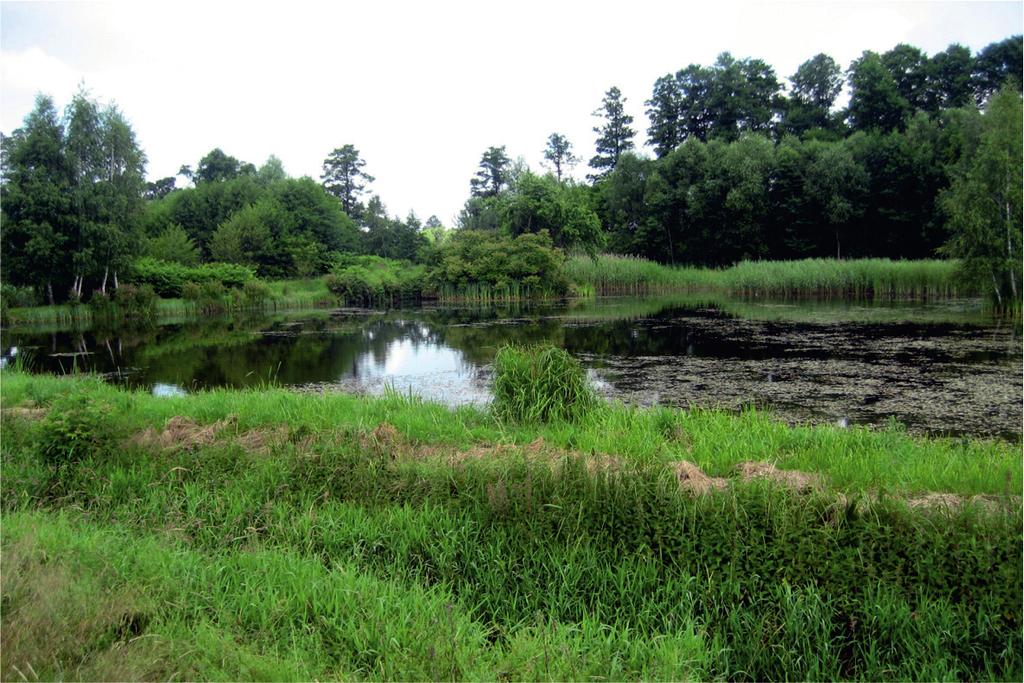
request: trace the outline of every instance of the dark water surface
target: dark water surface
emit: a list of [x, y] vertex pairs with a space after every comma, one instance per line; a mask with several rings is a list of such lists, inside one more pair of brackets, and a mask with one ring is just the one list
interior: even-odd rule
[[685, 296], [653, 299], [611, 298], [582, 303], [498, 308], [425, 308], [385, 312], [347, 309], [249, 317], [217, 318], [108, 329], [97, 326], [85, 330], [20, 328], [0, 332], [0, 346], [5, 364], [20, 355], [34, 371], [67, 372], [77, 369], [103, 373], [111, 381], [169, 396], [219, 386], [239, 387], [275, 384], [305, 389], [380, 393], [388, 387], [452, 404], [486, 402], [493, 354], [503, 343], [549, 342], [565, 348], [583, 362], [601, 393], [632, 404], [705, 405], [737, 409], [749, 405], [768, 407], [785, 420], [880, 425], [896, 419], [915, 432], [1020, 438], [1022, 414], [1022, 348], [1019, 324], [1002, 322], [984, 315], [976, 302], [871, 305], [835, 303], [750, 302], [717, 298], [713, 303]]

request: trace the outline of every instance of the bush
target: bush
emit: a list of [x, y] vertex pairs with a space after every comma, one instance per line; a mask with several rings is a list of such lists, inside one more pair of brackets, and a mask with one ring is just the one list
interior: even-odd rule
[[255, 273], [251, 267], [236, 264], [210, 263], [192, 267], [158, 260], [146, 257], [137, 260], [133, 265], [131, 280], [138, 285], [149, 284], [160, 297], [182, 297], [185, 284], [190, 281], [198, 283], [217, 282], [225, 287], [240, 287], [249, 281], [255, 279]]
[[112, 412], [112, 407], [77, 391], [54, 402], [38, 427], [38, 446], [41, 457], [50, 465], [60, 466], [73, 463], [88, 457], [105, 455], [111, 452], [117, 441], [117, 435], [109, 416]]
[[419, 298], [422, 294], [422, 288], [425, 275], [424, 267], [401, 261], [374, 256], [339, 257], [333, 271], [324, 277], [324, 283], [330, 292], [349, 304], [362, 305], [370, 305]]
[[244, 305], [251, 307], [262, 307], [271, 297], [270, 289], [266, 284], [258, 280], [251, 280], [244, 283], [242, 290]]
[[184, 284], [182, 290], [183, 298], [191, 303], [195, 304], [201, 312], [210, 313], [221, 312], [227, 309], [226, 297], [228, 290], [218, 281], [210, 281], [199, 283], [190, 281]]
[[129, 283], [119, 285], [116, 291], [114, 297], [122, 315], [129, 318], [147, 318], [155, 315], [156, 309], [157, 296], [152, 286], [145, 284], [137, 286]]
[[547, 231], [520, 235], [513, 239], [495, 231], [471, 231], [463, 230], [455, 233], [446, 243], [435, 250], [431, 258], [432, 266], [429, 279], [431, 286], [442, 292], [450, 292], [456, 298], [460, 296], [460, 292], [484, 290], [506, 290], [520, 296], [563, 296], [568, 290], [568, 281], [562, 272], [564, 256], [561, 250], [554, 248]]
[[586, 377], [586, 373], [577, 360], [564, 350], [550, 345], [540, 345], [532, 347], [506, 346], [499, 350], [494, 360], [493, 399], [492, 408], [500, 420], [525, 422], [546, 422], [554, 420], [573, 422], [581, 418], [596, 404], [597, 398]]
[[34, 288], [29, 286], [16, 286], [8, 284], [0, 285], [0, 303], [7, 308], [31, 307], [40, 305], [41, 302]]

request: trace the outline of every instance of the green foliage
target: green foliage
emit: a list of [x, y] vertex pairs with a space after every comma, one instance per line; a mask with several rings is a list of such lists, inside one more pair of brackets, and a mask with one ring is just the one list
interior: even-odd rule
[[560, 183], [563, 179], [563, 174], [567, 176], [571, 169], [580, 159], [573, 154], [573, 145], [564, 135], [557, 133], [552, 133], [549, 137], [543, 155], [545, 162], [555, 174], [556, 178]]
[[193, 267], [146, 258], [141, 258], [133, 264], [131, 280], [137, 284], [149, 284], [157, 294], [163, 297], [181, 297], [185, 283], [192, 281], [197, 283], [216, 282], [227, 287], [240, 287], [246, 282], [255, 278], [255, 274], [251, 268], [242, 265], [222, 263], [208, 263]]
[[231, 217], [217, 228], [210, 239], [209, 250], [211, 259], [227, 263], [233, 263], [250, 266], [257, 270], [258, 274], [265, 276], [271, 270], [275, 275], [279, 269], [276, 259], [283, 256], [280, 249], [280, 241], [285, 231], [283, 224], [284, 216], [275, 204], [264, 200], [233, 213]]
[[37, 439], [38, 449], [42, 460], [52, 466], [67, 466], [88, 458], [101, 458], [110, 454], [115, 447], [118, 430], [109, 417], [111, 406], [84, 393], [71, 393], [56, 400], [50, 405], [46, 417], [38, 424]]
[[1008, 87], [991, 98], [983, 118], [979, 146], [974, 156], [964, 158], [951, 186], [942, 196], [942, 203], [950, 218], [952, 236], [945, 248], [946, 252], [962, 260], [961, 278], [970, 285], [986, 292], [999, 308], [1020, 308], [1024, 275], [1021, 258], [1022, 242], [1022, 175], [1022, 100], [1020, 94]]
[[568, 284], [561, 271], [564, 255], [554, 247], [547, 231], [519, 235], [513, 239], [493, 231], [458, 230], [444, 244], [434, 248], [429, 261], [429, 283], [443, 294], [445, 289], [452, 298], [458, 297], [458, 290], [470, 287], [484, 286], [497, 289], [505, 289], [516, 285], [527, 296], [556, 296], [566, 293]]
[[117, 288], [113, 297], [121, 315], [126, 318], [153, 318], [156, 312], [157, 296], [152, 286], [148, 284], [136, 285], [129, 283], [123, 283]]
[[346, 257], [324, 278], [324, 282], [330, 292], [343, 301], [351, 305], [367, 306], [384, 303], [392, 303], [417, 299], [421, 296], [425, 273], [424, 266], [373, 256]]
[[63, 118], [59, 118], [51, 98], [41, 95], [22, 127], [4, 139], [3, 210], [4, 238], [2, 245], [6, 279], [14, 284], [33, 285], [46, 292], [51, 305], [66, 292], [77, 302], [93, 285], [113, 271], [123, 270], [139, 248], [137, 220], [141, 211], [145, 158], [125, 117], [114, 105], [102, 107], [82, 88], [73, 98]]
[[520, 176], [504, 207], [506, 214], [505, 224], [512, 236], [547, 231], [557, 247], [565, 249], [578, 248], [594, 254], [603, 244], [603, 236], [599, 219], [591, 204], [591, 197], [587, 187], [579, 185], [562, 183], [551, 175], [541, 177], [528, 172]]
[[17, 286], [5, 283], [0, 285], [0, 300], [6, 308], [29, 307], [39, 305], [40, 301], [37, 293], [33, 287], [29, 286]]
[[359, 197], [365, 190], [367, 183], [372, 183], [375, 179], [363, 170], [366, 163], [360, 156], [358, 151], [351, 143], [333, 150], [323, 162], [323, 173], [321, 178], [324, 189], [339, 200], [346, 215], [353, 218], [359, 218], [361, 211]]
[[834, 259], [807, 259], [796, 261], [744, 261], [724, 270], [687, 267], [668, 267], [643, 259], [602, 254], [596, 258], [574, 257], [566, 262], [565, 273], [573, 283], [592, 287], [597, 294], [649, 293], [692, 290], [718, 290], [747, 296], [864, 298], [879, 300], [917, 298], [922, 300], [958, 296], [976, 291], [960, 287], [957, 276], [959, 264], [955, 261], [934, 260], [896, 261], [885, 259], [838, 260]]
[[178, 225], [170, 224], [156, 236], [145, 240], [143, 251], [143, 255], [159, 261], [172, 262], [188, 266], [194, 266], [198, 264], [200, 259], [199, 251], [187, 232]]
[[911, 110], [911, 104], [901, 93], [893, 74], [886, 66], [881, 56], [871, 51], [865, 51], [862, 56], [853, 62], [848, 71], [848, 77], [851, 93], [848, 114], [852, 127], [856, 130], [879, 130], [883, 132], [891, 131], [900, 127]]
[[532, 347], [504, 346], [497, 353], [494, 360], [494, 374], [492, 383], [493, 399], [492, 408], [498, 419], [515, 422], [543, 422], [558, 421], [573, 422], [583, 419], [596, 402], [596, 397], [588, 382], [586, 373], [577, 360], [564, 350], [550, 345]]
[[617, 87], [612, 87], [606, 92], [601, 105], [592, 115], [604, 119], [603, 125], [592, 128], [594, 132], [600, 134], [595, 143], [596, 154], [588, 164], [597, 172], [589, 177], [593, 180], [600, 179], [615, 169], [622, 155], [633, 148], [635, 131], [631, 126], [633, 117], [625, 113], [624, 107], [626, 100]]
[[491, 147], [483, 153], [476, 176], [470, 181], [472, 197], [497, 197], [504, 191], [510, 182], [509, 171], [511, 161], [506, 154], [504, 145], [500, 147]]

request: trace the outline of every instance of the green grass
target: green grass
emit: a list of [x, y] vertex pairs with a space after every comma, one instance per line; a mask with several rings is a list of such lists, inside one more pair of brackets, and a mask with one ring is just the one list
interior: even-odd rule
[[943, 260], [894, 261], [888, 259], [809, 259], [794, 261], [745, 261], [726, 269], [666, 266], [639, 258], [603, 255], [595, 259], [576, 257], [566, 262], [566, 273], [572, 281], [593, 287], [598, 294], [653, 293], [692, 290], [715, 290], [745, 296], [854, 298], [859, 299], [935, 299], [969, 295], [973, 293], [956, 287], [958, 262]]
[[[914, 438], [902, 431], [783, 426], [765, 414], [633, 409], [598, 403], [576, 422], [510, 423], [480, 409], [452, 409], [396, 395], [377, 399], [267, 391], [214, 391], [167, 399], [117, 389], [91, 377], [46, 377], [3, 371], [0, 395], [5, 409], [27, 402], [57, 410], [35, 423], [5, 411], [0, 463], [3, 533], [3, 677], [54, 678], [556, 680], [815, 679], [1019, 679], [1021, 674], [1020, 499], [1005, 512], [972, 506], [951, 513], [910, 511], [897, 497], [922, 491], [1019, 495], [1022, 484], [1018, 444]], [[852, 494], [848, 505], [830, 495], [795, 495], [755, 482], [701, 498], [682, 494], [663, 463], [683, 458], [722, 476], [741, 460], [764, 459], [823, 474], [829, 487]], [[130, 436], [181, 414], [205, 425], [236, 415], [217, 438], [167, 452]], [[286, 425], [287, 436], [270, 450], [246, 447], [245, 434]], [[614, 456], [622, 467], [589, 472], [582, 459]], [[540, 454], [563, 450], [578, 454], [554, 471]], [[93, 444], [78, 450], [42, 449], [44, 444]]]
[[499, 419], [524, 422], [543, 422], [556, 421], [575, 422], [583, 419], [596, 402], [596, 397], [587, 380], [586, 373], [578, 361], [562, 349], [549, 345], [531, 347], [505, 346], [498, 350], [494, 360], [493, 409]]

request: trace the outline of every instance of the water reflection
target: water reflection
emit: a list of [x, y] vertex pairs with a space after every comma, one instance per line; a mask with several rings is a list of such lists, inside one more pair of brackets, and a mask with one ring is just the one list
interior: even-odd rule
[[715, 405], [736, 409], [750, 404], [770, 406], [786, 419], [849, 424], [884, 424], [893, 417], [918, 431], [1019, 436], [1021, 417], [1021, 341], [1016, 327], [988, 319], [974, 303], [954, 302], [930, 305], [793, 304], [671, 297], [659, 299], [611, 299], [562, 305], [426, 309], [387, 312], [323, 311], [255, 317], [231, 317], [133, 327], [0, 331], [3, 365], [18, 357], [33, 370], [60, 373], [81, 369], [101, 373], [110, 380], [170, 397], [217, 386], [244, 387], [279, 385], [314, 390], [341, 390], [376, 394], [391, 389], [453, 404], [487, 402], [491, 360], [501, 344], [547, 342], [566, 348], [586, 365], [592, 382], [602, 394], [634, 404]]
[[187, 392], [182, 388], [176, 385], [163, 383], [154, 383], [151, 391], [154, 396], [163, 397], [181, 397], [187, 395]]

